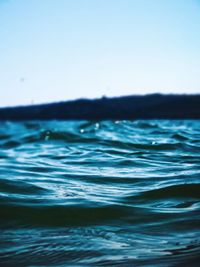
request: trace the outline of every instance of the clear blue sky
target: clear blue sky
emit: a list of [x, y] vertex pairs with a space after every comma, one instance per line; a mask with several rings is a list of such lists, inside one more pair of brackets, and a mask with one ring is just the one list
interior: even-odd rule
[[48, 102], [85, 97], [90, 98], [94, 97], [135, 94], [140, 94], [156, 92], [171, 93], [200, 93], [200, 0], [195, 0], [0, 0], [0, 106]]

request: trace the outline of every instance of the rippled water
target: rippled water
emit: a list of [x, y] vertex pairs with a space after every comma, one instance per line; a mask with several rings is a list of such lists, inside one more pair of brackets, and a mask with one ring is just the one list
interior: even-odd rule
[[90, 122], [86, 121], [72, 122], [25, 122], [21, 123], [1, 122], [0, 135], [0, 266], [184, 266], [198, 266], [200, 252], [200, 121], [153, 121], [118, 121]]

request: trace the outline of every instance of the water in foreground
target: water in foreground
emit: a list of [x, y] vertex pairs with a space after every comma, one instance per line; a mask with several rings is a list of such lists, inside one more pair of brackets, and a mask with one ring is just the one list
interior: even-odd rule
[[93, 122], [86, 121], [72, 122], [26, 122], [20, 123], [2, 122], [0, 129], [0, 266], [157, 266], [199, 266], [200, 255], [200, 121], [153, 121], [115, 121]]

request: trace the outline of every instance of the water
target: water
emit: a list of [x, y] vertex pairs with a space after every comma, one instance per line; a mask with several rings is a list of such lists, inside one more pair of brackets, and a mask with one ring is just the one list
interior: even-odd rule
[[93, 122], [86, 121], [72, 122], [25, 122], [21, 123], [1, 122], [0, 135], [0, 266], [146, 266], [193, 266], [199, 266], [200, 252], [200, 121], [115, 121]]

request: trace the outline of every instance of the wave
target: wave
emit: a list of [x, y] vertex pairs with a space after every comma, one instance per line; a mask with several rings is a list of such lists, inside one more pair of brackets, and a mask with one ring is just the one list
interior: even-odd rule
[[200, 128], [199, 121], [180, 121], [158, 120], [140, 121], [70, 121], [66, 122], [50, 121], [1, 122], [0, 133], [0, 232], [1, 236], [0, 245], [0, 265], [5, 266], [145, 266], [198, 266], [200, 247], [199, 215], [200, 207], [199, 158], [200, 146]]

